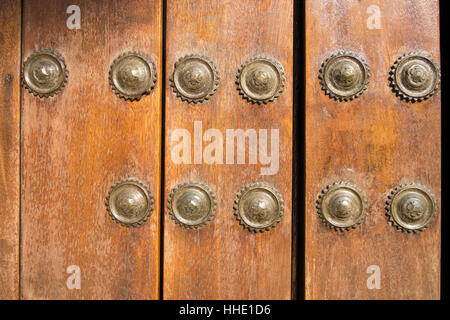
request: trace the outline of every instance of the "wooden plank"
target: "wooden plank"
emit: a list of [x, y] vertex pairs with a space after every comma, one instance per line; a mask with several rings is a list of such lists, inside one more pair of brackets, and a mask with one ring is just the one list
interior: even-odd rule
[[[142, 51], [151, 57], [161, 76], [162, 30], [162, 0], [95, 1], [81, 0], [76, 2], [81, 11], [81, 29], [68, 29], [66, 22], [70, 15], [65, 10], [75, 2], [63, 0], [46, 1], [24, 0], [23, 50], [25, 59], [36, 49], [47, 48], [55, 50], [63, 56], [69, 70], [68, 83], [60, 94], [51, 98], [40, 99], [24, 91], [23, 98], [23, 117], [22, 272], [22, 298], [27, 299], [157, 299], [159, 295], [160, 206], [161, 82], [159, 78], [153, 91], [138, 102], [125, 101], [114, 94], [109, 86], [108, 73], [112, 61], [121, 53], [132, 50]], [[113, 222], [105, 210], [105, 198], [111, 184], [128, 175], [147, 182], [155, 200], [155, 209], [146, 224], [140, 228], [127, 228]], [[67, 268], [74, 265], [79, 266], [81, 274], [81, 288], [76, 290], [76, 267]]]
[[0, 299], [17, 299], [19, 283], [19, 224], [20, 164], [20, 45], [21, 23], [21, 2], [17, 0], [6, 0], [0, 2], [0, 54], [1, 58], [0, 63], [0, 94], [1, 98], [0, 103], [0, 189], [2, 196], [0, 206]]
[[[190, 230], [175, 225], [166, 212], [164, 223], [164, 252], [163, 299], [291, 299], [291, 255], [292, 227], [291, 218], [292, 160], [292, 108], [293, 6], [292, 1], [242, 1], [220, 0], [206, 1], [167, 1], [166, 83], [168, 83], [176, 61], [186, 55], [194, 53], [206, 55], [215, 62], [220, 72], [220, 86], [214, 96], [203, 104], [189, 105], [176, 97], [169, 86], [166, 87], [165, 146], [165, 202], [173, 187], [183, 182], [198, 181], [208, 184], [216, 194], [218, 202], [216, 217], [208, 225], [196, 230]], [[190, 154], [191, 161], [187, 164], [177, 164], [172, 157], [172, 133], [178, 129], [185, 129], [194, 138], [194, 120], [202, 126], [201, 136], [208, 129], [216, 129], [225, 137], [227, 129], [269, 129], [279, 129], [279, 170], [271, 175], [261, 175], [262, 163], [248, 164], [248, 148], [245, 164], [226, 164], [208, 164]], [[246, 184], [254, 181], [265, 181], [275, 186], [283, 194], [285, 205], [284, 216], [280, 224], [270, 231], [257, 234], [250, 233], [240, 226], [233, 215], [233, 201], [237, 192]], [[239, 66], [254, 55], [267, 55], [277, 59], [283, 65], [286, 76], [286, 89], [275, 102], [260, 106], [250, 104], [243, 100], [236, 89], [235, 79]], [[190, 139], [191, 150], [194, 150], [194, 139]], [[224, 157], [226, 152], [224, 139]]]
[[[306, 199], [305, 203], [306, 221], [305, 286], [307, 299], [440, 299], [440, 210], [430, 228], [419, 234], [400, 233], [387, 223], [384, 207], [388, 192], [398, 184], [413, 181], [422, 183], [434, 192], [440, 208], [441, 147], [440, 123], [441, 99], [439, 90], [431, 99], [414, 104], [399, 100], [392, 92], [388, 82], [389, 70], [396, 59], [404, 53], [419, 49], [426, 50], [439, 64], [439, 14], [437, 1], [416, 0], [412, 1], [401, 0], [393, 2], [380, 0], [362, 1], [350, 0], [340, 1], [306, 1]], [[362, 55], [369, 64], [372, 73], [367, 91], [360, 97], [350, 102], [335, 102], [323, 94], [317, 77], [322, 61], [331, 53], [339, 49], [352, 50]], [[320, 221], [316, 213], [315, 202], [320, 191], [327, 185], [340, 180], [350, 180], [357, 184], [367, 195], [369, 206], [365, 222], [353, 231], [340, 234], [326, 228]], [[381, 289], [368, 289], [367, 280], [371, 275], [366, 272], [370, 265], [379, 266], [381, 273]], [[381, 28], [376, 28], [376, 22], [367, 21], [379, 8]]]

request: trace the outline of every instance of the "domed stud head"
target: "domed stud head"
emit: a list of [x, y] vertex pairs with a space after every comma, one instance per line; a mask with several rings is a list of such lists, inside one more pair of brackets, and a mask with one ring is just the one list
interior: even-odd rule
[[440, 82], [440, 70], [437, 65], [425, 51], [412, 51], [414, 52], [405, 53], [397, 59], [391, 68], [389, 79], [393, 92], [401, 99], [410, 102], [419, 102], [429, 98], [434, 94], [438, 87]]
[[362, 57], [355, 53], [348, 51], [340, 51], [331, 55], [323, 62], [319, 72], [319, 77], [321, 88], [329, 97], [338, 101], [350, 101], [360, 96], [367, 88], [370, 76], [370, 71], [368, 66]]
[[241, 189], [237, 194], [234, 201], [234, 214], [239, 223], [247, 230], [254, 233], [268, 231], [276, 226], [282, 219], [284, 212], [284, 202], [282, 196], [278, 190], [270, 184], [263, 182], [249, 183]]
[[205, 184], [197, 182], [189, 182], [180, 184], [173, 188], [168, 198], [167, 205], [170, 217], [178, 225], [188, 229], [197, 229], [207, 224], [214, 218], [217, 207], [217, 200], [214, 192]]
[[363, 222], [367, 209], [367, 200], [365, 194], [357, 186], [350, 182], [341, 181], [333, 183], [322, 190], [318, 197], [316, 208], [320, 219], [331, 229], [338, 231], [348, 231], [355, 228]]
[[128, 227], [138, 227], [144, 224], [150, 216], [154, 207], [154, 200], [147, 185], [134, 178], [126, 178], [128, 179], [121, 180], [112, 185], [106, 199], [106, 204], [107, 210], [113, 220], [122, 225]]
[[42, 98], [54, 96], [60, 92], [67, 82], [68, 72], [65, 62], [61, 55], [56, 52], [49, 49], [43, 49], [35, 52], [30, 55], [23, 64], [22, 77], [22, 85], [31, 93]]
[[220, 78], [218, 70], [213, 61], [207, 57], [202, 55], [192, 54], [183, 57], [176, 62], [174, 67], [174, 71], [170, 79], [170, 84], [176, 96], [183, 101], [194, 104], [202, 103], [210, 98], [217, 91], [220, 82]]
[[146, 55], [140, 52], [134, 51], [126, 52], [117, 57], [110, 66], [109, 76], [109, 80], [112, 91], [121, 98], [132, 101], [140, 100], [143, 95], [148, 95], [155, 86], [157, 78], [155, 65], [151, 59]]
[[417, 233], [422, 231], [429, 227], [436, 214], [437, 208], [435, 196], [423, 185], [416, 183], [410, 183], [397, 186], [391, 191], [387, 199], [385, 208], [389, 223], [394, 226], [397, 230], [404, 231], [411, 233]]
[[242, 64], [238, 71], [236, 78], [237, 89], [244, 99], [254, 104], [266, 104], [273, 101], [280, 96], [284, 90], [285, 84], [285, 79], [284, 70], [281, 64], [275, 59], [267, 57], [253, 57]]

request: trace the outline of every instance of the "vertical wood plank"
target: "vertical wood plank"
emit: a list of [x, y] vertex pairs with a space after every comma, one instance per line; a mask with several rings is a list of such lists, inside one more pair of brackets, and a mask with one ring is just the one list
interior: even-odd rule
[[[22, 255], [22, 298], [27, 299], [157, 299], [159, 295], [160, 195], [162, 6], [162, 0], [91, 1], [87, 0], [64, 1], [24, 0], [24, 60], [35, 50], [49, 48], [58, 51], [65, 59], [69, 72], [68, 83], [60, 94], [51, 98], [40, 99], [24, 91], [23, 99], [23, 195], [22, 232], [23, 236]], [[155, 208], [149, 220], [141, 228], [127, 228], [113, 222], [105, 210], [105, 198], [111, 185], [117, 180], [128, 176], [135, 177], [148, 183], [155, 200]], [[113, 60], [121, 53], [133, 50], [143, 51], [155, 62], [159, 78], [152, 92], [137, 102], [123, 101], [113, 93], [108, 83], [108, 71]], [[81, 8], [81, 29], [67, 29], [67, 7], [74, 4]], [[79, 266], [81, 273], [81, 289], [68, 289], [66, 282], [71, 275], [66, 272], [70, 265]]]
[[[441, 124], [440, 120], [441, 104], [440, 90], [427, 101], [412, 104], [399, 100], [391, 91], [388, 80], [390, 66], [403, 53], [419, 49], [428, 51], [435, 61], [440, 63], [438, 1], [416, 0], [412, 1], [400, 0], [394, 2], [377, 0], [365, 1], [348, 0], [342, 1], [323, 0], [315, 1], [306, 1], [306, 198], [305, 207], [306, 217], [305, 279], [306, 299], [440, 299], [440, 230]], [[410, 234], [399, 232], [389, 225], [385, 216], [384, 206], [389, 190], [399, 184], [413, 181], [422, 183], [432, 190], [438, 199], [438, 209], [437, 218], [430, 228], [419, 234]], [[315, 210], [315, 202], [319, 193], [326, 185], [338, 180], [349, 180], [355, 182], [367, 195], [369, 206], [365, 222], [354, 231], [340, 234], [328, 229], [320, 222]], [[362, 96], [350, 102], [336, 102], [328, 98], [321, 90], [317, 76], [322, 62], [329, 54], [339, 49], [347, 49], [361, 54], [370, 65], [371, 77], [368, 89]], [[370, 275], [366, 271], [369, 265], [379, 265], [381, 272], [381, 288], [369, 290], [365, 284]], [[366, 11], [371, 4], [379, 7], [381, 16], [381, 29], [367, 29], [367, 23], [370, 13]]]
[[19, 226], [20, 162], [20, 68], [21, 2], [17, 0], [6, 0], [0, 2], [0, 54], [1, 58], [0, 63], [0, 180], [0, 193], [2, 197], [0, 204], [0, 299], [17, 299], [19, 282]]
[[[291, 218], [292, 162], [292, 74], [293, 6], [292, 1], [276, 1], [186, 0], [188, 1], [167, 1], [166, 83], [168, 83], [176, 61], [185, 55], [194, 53], [206, 55], [214, 61], [220, 72], [221, 82], [217, 92], [210, 100], [198, 105], [189, 105], [176, 98], [170, 87], [166, 86], [165, 147], [165, 202], [172, 188], [182, 182], [199, 181], [207, 184], [216, 192], [218, 203], [216, 216], [212, 222], [198, 230], [189, 230], [175, 225], [166, 212], [164, 222], [164, 299], [289, 299], [291, 295], [291, 257], [292, 227]], [[225, 139], [225, 130], [230, 129], [279, 129], [279, 171], [273, 175], [260, 175], [262, 164], [207, 164], [203, 161], [194, 165], [194, 157], [191, 153], [191, 164], [175, 164], [171, 158], [171, 134], [178, 129], [186, 129], [193, 138], [194, 121], [201, 122], [203, 132], [211, 128], [219, 130]], [[236, 194], [246, 183], [265, 180], [281, 191], [285, 204], [284, 218], [274, 230], [258, 234], [251, 233], [241, 227], [233, 215], [233, 201]], [[274, 57], [283, 64], [286, 76], [286, 89], [275, 102], [260, 106], [250, 104], [243, 100], [236, 89], [235, 76], [241, 64], [254, 55], [266, 55]], [[194, 150], [194, 142], [192, 138], [190, 150]]]

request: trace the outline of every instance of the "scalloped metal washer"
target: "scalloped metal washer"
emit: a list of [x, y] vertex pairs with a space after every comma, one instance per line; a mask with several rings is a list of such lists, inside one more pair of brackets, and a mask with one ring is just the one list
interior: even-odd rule
[[59, 53], [50, 49], [42, 49], [32, 53], [26, 60], [23, 65], [21, 79], [22, 77], [22, 85], [31, 93], [42, 98], [54, 96], [60, 92], [67, 82], [68, 72], [64, 59]]
[[148, 220], [154, 208], [154, 199], [147, 185], [135, 178], [127, 178], [118, 181], [112, 185], [106, 198], [105, 204], [108, 212], [111, 217], [115, 222], [127, 227], [138, 227], [144, 224]]
[[338, 101], [350, 101], [360, 96], [367, 88], [370, 76], [370, 70], [366, 62], [359, 54], [349, 51], [342, 50], [332, 54], [323, 62], [319, 71], [319, 77], [321, 88], [329, 97]]
[[210, 187], [203, 183], [197, 182], [185, 182], [174, 187], [168, 197], [167, 206], [171, 219], [178, 225], [188, 229], [196, 229], [205, 225], [213, 219], [215, 215], [217, 207], [217, 201], [216, 196]]
[[190, 54], [181, 58], [175, 63], [173, 73], [169, 80], [173, 91], [176, 96], [183, 101], [194, 104], [201, 103], [209, 99], [218, 89], [220, 82], [220, 77], [218, 69], [212, 60], [204, 55], [194, 54]]
[[141, 99], [143, 95], [148, 95], [155, 86], [157, 78], [156, 68], [154, 62], [144, 53], [136, 51], [131, 51], [120, 54], [111, 64], [109, 72], [109, 81], [112, 91], [118, 96], [123, 99], [133, 101]]
[[268, 231], [276, 226], [282, 219], [284, 212], [284, 201], [280, 192], [273, 186], [265, 182], [256, 182], [245, 185], [237, 194], [234, 201], [234, 214], [238, 222], [246, 229], [251, 232], [261, 232]]
[[421, 184], [417, 183], [409, 183], [400, 185], [392, 189], [387, 199], [385, 208], [389, 223], [400, 231], [405, 231], [411, 233], [417, 233], [422, 231], [429, 227], [435, 217], [437, 210], [436, 198], [430, 190]]
[[340, 181], [329, 185], [319, 194], [316, 206], [319, 217], [330, 229], [334, 229], [336, 231], [348, 231], [355, 228], [362, 223], [365, 217], [367, 209], [367, 199], [363, 191], [357, 187], [354, 183], [345, 181]]
[[430, 98], [436, 91], [439, 85], [441, 76], [439, 67], [432, 59], [426, 51], [413, 51], [404, 54], [397, 59], [391, 68], [389, 79], [392, 90], [401, 100], [405, 100], [409, 102], [419, 102]]
[[241, 65], [236, 76], [237, 89], [244, 99], [254, 104], [266, 104], [273, 101], [279, 97], [284, 90], [285, 86], [285, 81], [284, 68], [280, 62], [273, 58], [261, 56], [257, 56], [248, 60]]

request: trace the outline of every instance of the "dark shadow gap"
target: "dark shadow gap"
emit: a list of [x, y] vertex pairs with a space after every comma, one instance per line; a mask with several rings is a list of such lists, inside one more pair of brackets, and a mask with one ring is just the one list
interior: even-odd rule
[[164, 300], [163, 290], [164, 282], [164, 212], [165, 204], [164, 200], [165, 188], [165, 121], [165, 106], [166, 72], [166, 44], [167, 6], [166, 1], [164, 0], [162, 6], [162, 56], [161, 60], [162, 62], [160, 80], [161, 78], [161, 149], [160, 174], [161, 178], [160, 189], [160, 257], [159, 294], [159, 300]]
[[305, 89], [305, 37], [304, 33], [305, 13], [305, 2], [302, 0], [294, 0], [293, 43], [293, 128], [293, 140], [292, 191], [292, 206], [293, 210], [292, 233], [292, 299], [304, 300], [305, 295], [304, 290], [305, 276], [304, 272], [305, 266], [305, 254], [304, 205], [305, 188], [304, 184], [305, 178], [305, 117], [304, 113], [305, 107], [304, 95]]

